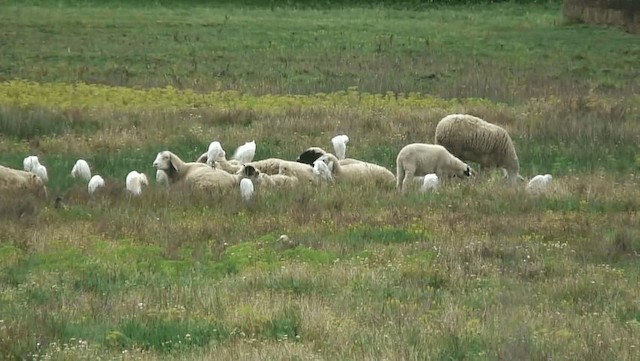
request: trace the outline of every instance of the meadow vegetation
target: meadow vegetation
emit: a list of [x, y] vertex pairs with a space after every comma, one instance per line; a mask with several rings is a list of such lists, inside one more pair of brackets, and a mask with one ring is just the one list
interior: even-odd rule
[[[563, 24], [558, 3], [442, 6], [408, 10], [381, 6], [334, 8], [265, 7], [107, 3], [100, 5], [8, 1], [0, 5], [0, 164], [20, 169], [23, 157], [35, 153], [49, 170], [51, 199], [45, 201], [0, 193], [0, 359], [60, 360], [91, 359], [148, 360], [164, 359], [413, 360], [540, 360], [553, 359], [636, 360], [640, 349], [639, 228], [640, 111], [638, 38], [617, 30]], [[432, 142], [436, 121], [453, 112], [467, 112], [506, 127], [516, 144], [524, 177], [552, 172], [556, 185], [552, 193], [537, 197], [504, 185], [494, 173], [467, 183], [454, 183], [433, 194], [399, 194], [394, 190], [344, 184], [261, 193], [252, 205], [243, 204], [238, 192], [196, 194], [151, 185], [139, 199], [125, 195], [124, 178], [133, 169], [155, 176], [152, 163], [157, 152], [168, 148], [186, 160], [195, 160], [213, 139], [221, 141], [227, 152], [254, 138], [258, 144], [256, 158], [279, 157], [292, 160], [309, 145], [330, 149], [330, 137], [343, 132], [351, 137], [347, 154], [393, 169], [396, 153], [409, 142]], [[85, 158], [109, 186], [91, 198], [85, 184], [68, 176], [76, 159]], [[287, 234], [297, 245], [279, 243], [280, 234]], [[54, 207], [55, 195], [65, 200], [62, 207]]]

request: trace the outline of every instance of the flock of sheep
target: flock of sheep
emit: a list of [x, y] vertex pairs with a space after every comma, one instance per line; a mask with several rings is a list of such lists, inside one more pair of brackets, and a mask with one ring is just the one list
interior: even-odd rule
[[[346, 150], [349, 139], [347, 135], [339, 135], [331, 139], [335, 154], [330, 153], [318, 147], [312, 147], [302, 152], [295, 162], [276, 158], [253, 161], [256, 149], [255, 140], [239, 147], [230, 160], [226, 158], [226, 153], [218, 141], [212, 142], [206, 152], [193, 162], [186, 162], [170, 151], [161, 151], [153, 162], [158, 183], [170, 187], [176, 184], [185, 183], [191, 187], [205, 190], [239, 188], [243, 200], [251, 200], [256, 190], [262, 188], [293, 187], [302, 182], [317, 184], [339, 182], [373, 182], [397, 187], [400, 192], [406, 193], [412, 182], [420, 182], [422, 191], [437, 191], [439, 183], [455, 177], [465, 179], [477, 173], [465, 162], [474, 161], [484, 168], [500, 168], [509, 184], [525, 180], [519, 173], [519, 162], [512, 140], [505, 129], [468, 114], [451, 114], [440, 120], [435, 131], [435, 144], [415, 143], [407, 145], [400, 150], [396, 159], [396, 174], [377, 164], [346, 157]], [[47, 170], [39, 161], [37, 156], [28, 156], [23, 162], [24, 171], [0, 166], [0, 190], [32, 190], [46, 197]], [[100, 175], [91, 175], [89, 164], [81, 159], [75, 163], [70, 176], [88, 181], [88, 192], [93, 194], [106, 184]], [[133, 171], [127, 175], [125, 182], [126, 190], [133, 195], [140, 195], [149, 183], [145, 174]], [[547, 174], [534, 177], [527, 183], [527, 190], [532, 193], [543, 193], [549, 189], [552, 177]]]

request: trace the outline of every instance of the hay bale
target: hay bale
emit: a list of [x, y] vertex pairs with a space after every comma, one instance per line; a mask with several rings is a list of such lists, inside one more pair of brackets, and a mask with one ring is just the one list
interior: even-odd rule
[[619, 27], [631, 33], [640, 34], [640, 1], [636, 0], [564, 0], [563, 13], [565, 18], [570, 22], [583, 22], [588, 24], [592, 24]]

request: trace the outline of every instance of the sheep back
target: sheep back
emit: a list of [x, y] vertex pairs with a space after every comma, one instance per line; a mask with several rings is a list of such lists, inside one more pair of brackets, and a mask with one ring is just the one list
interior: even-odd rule
[[0, 191], [7, 192], [13, 192], [21, 190], [25, 190], [31, 192], [40, 197], [47, 198], [47, 191], [43, 181], [40, 177], [33, 173], [1, 166], [0, 167]]
[[400, 190], [404, 191], [412, 179], [416, 176], [425, 176], [430, 173], [434, 173], [444, 179], [453, 176], [457, 176], [462, 178], [470, 176], [471, 170], [469, 166], [461, 160], [449, 152], [446, 148], [441, 145], [420, 143], [412, 143], [402, 148], [396, 157], [397, 172], [396, 176], [397, 186]]
[[443, 146], [451, 153], [462, 160], [476, 162], [485, 167], [495, 167], [504, 168], [512, 178], [519, 175], [519, 161], [511, 138], [505, 129], [497, 125], [485, 121], [477, 117], [467, 114], [451, 114], [440, 120], [436, 127], [435, 136], [435, 143]]

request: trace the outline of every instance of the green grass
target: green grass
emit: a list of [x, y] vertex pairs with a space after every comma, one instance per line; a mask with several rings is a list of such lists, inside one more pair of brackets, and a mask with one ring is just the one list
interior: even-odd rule
[[451, 97], [486, 97], [511, 103], [535, 97], [584, 93], [588, 91], [616, 95], [637, 90], [638, 69], [636, 65], [640, 50], [634, 37], [615, 30], [562, 25], [560, 4], [523, 6], [502, 4], [428, 8], [420, 12], [381, 7], [302, 10], [287, 7], [268, 9], [229, 6], [161, 7], [110, 5], [86, 7], [8, 5], [1, 6], [0, 25], [5, 40], [0, 46], [3, 55], [0, 66], [3, 81], [16, 77], [38, 81], [86, 82], [130, 86], [173, 86], [200, 90], [237, 89], [258, 94], [330, 92], [356, 86], [361, 90], [375, 93], [416, 91]]
[[[252, 7], [224, 5], [139, 5], [115, 2], [85, 5], [4, 2], [0, 7], [0, 164], [20, 169], [25, 155], [37, 154], [50, 171], [49, 201], [0, 193], [0, 359], [132, 359], [149, 360], [252, 359], [351, 360], [359, 359], [480, 360], [564, 359], [635, 360], [640, 346], [638, 272], [640, 189], [638, 183], [640, 130], [637, 58], [640, 52], [636, 38], [616, 30], [563, 24], [558, 4], [423, 7], [421, 11], [375, 6], [359, 8]], [[278, 157], [293, 159], [307, 146], [331, 147], [329, 139], [340, 132], [350, 135], [348, 155], [395, 169], [395, 155], [405, 143], [432, 141], [436, 122], [448, 113], [469, 112], [506, 127], [516, 144], [523, 176], [552, 172], [556, 186], [551, 193], [536, 197], [503, 184], [494, 173], [468, 183], [451, 183], [436, 193], [399, 195], [395, 190], [344, 184], [259, 193], [252, 205], [242, 203], [238, 193], [196, 193], [150, 185], [138, 199], [125, 195], [124, 178], [133, 168], [154, 178], [152, 162], [159, 150], [170, 149], [186, 160], [196, 159], [212, 140], [220, 140], [229, 155], [237, 145], [254, 138], [258, 145], [257, 158]], [[103, 193], [89, 197], [85, 184], [68, 176], [77, 158], [83, 158], [109, 183]], [[62, 196], [64, 208], [53, 207], [55, 196]], [[295, 244], [278, 241], [286, 233]]]

